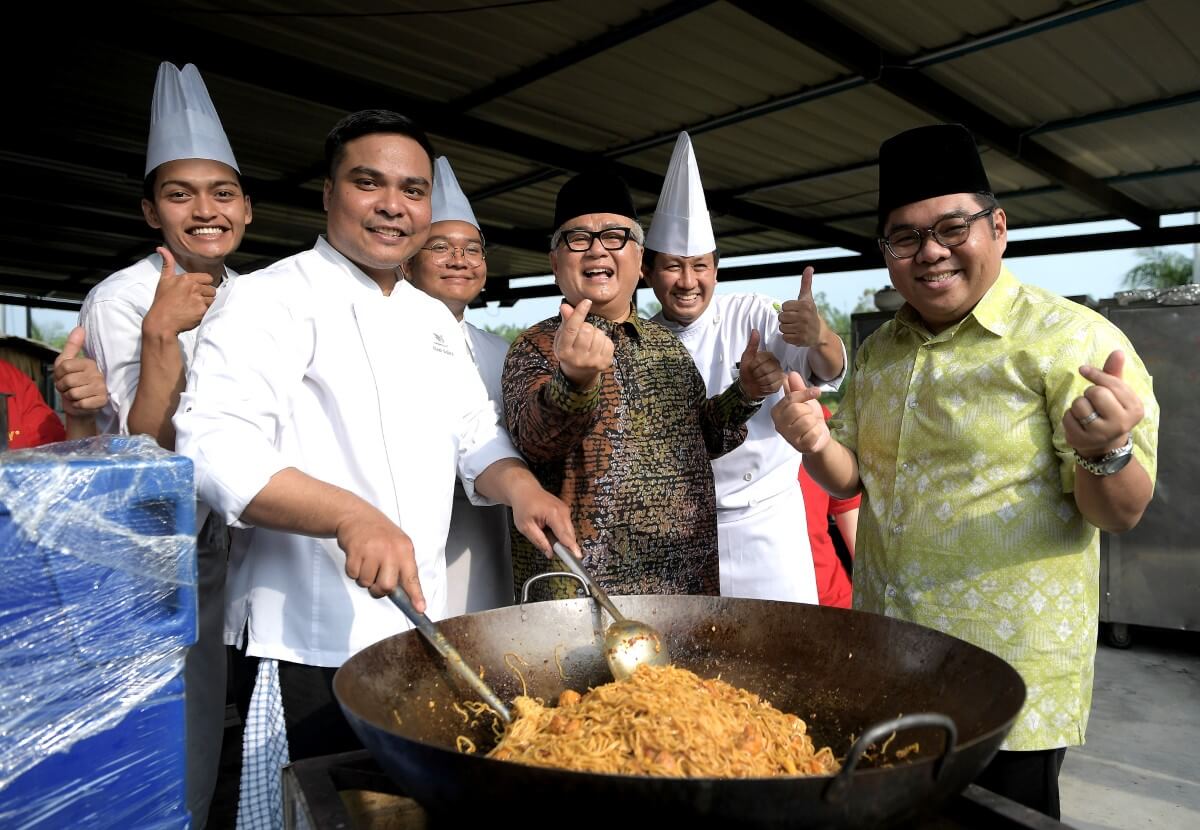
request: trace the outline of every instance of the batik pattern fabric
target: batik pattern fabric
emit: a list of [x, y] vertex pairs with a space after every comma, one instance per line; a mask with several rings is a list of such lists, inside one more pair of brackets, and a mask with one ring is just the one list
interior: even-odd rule
[[1133, 429], [1134, 456], [1153, 480], [1156, 470], [1158, 409], [1148, 373], [1125, 336], [1102, 316], [1077, 303], [1021, 283], [1005, 269], [968, 317], [934, 336], [907, 305], [860, 347], [847, 394], [831, 423], [834, 437], [857, 455], [863, 491], [854, 574], [854, 607], [929, 626], [990, 650], [1014, 666], [1027, 684], [1027, 701], [1003, 747], [1009, 750], [1039, 750], [1082, 744], [1090, 707], [1098, 616], [1099, 532], [1078, 510], [1073, 495], [1076, 471], [1074, 452], [1066, 441], [1062, 420], [1072, 401], [1092, 384], [1078, 373], [1081, 365], [1101, 366], [1115, 348], [1126, 353], [1124, 378], [1145, 406], [1145, 418]]
[[[606, 333], [614, 343], [613, 364], [592, 389], [578, 390], [562, 372], [552, 346], [561, 321], [557, 316], [535, 325], [516, 339], [507, 356], [503, 378], [505, 409], [511, 437], [542, 485], [569, 505], [587, 569], [613, 594], [719, 594], [719, 574], [714, 487], [710, 461], [743, 443], [747, 421], [759, 407], [745, 399], [736, 384], [710, 400], [690, 354], [670, 331], [631, 312], [629, 319], [617, 324], [591, 314], [586, 321]], [[518, 533], [512, 533], [514, 582], [517, 593], [530, 576], [557, 568]], [[548, 590], [535, 596], [576, 597], [578, 584], [566, 578], [542, 581]]]

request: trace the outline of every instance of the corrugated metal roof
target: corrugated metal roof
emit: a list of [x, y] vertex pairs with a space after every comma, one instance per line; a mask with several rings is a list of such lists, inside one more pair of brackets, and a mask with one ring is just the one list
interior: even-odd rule
[[723, 252], [773, 252], [840, 244], [863, 253], [829, 263], [827, 269], [877, 266], [873, 245], [877, 147], [886, 136], [916, 125], [959, 119], [975, 130], [993, 186], [1015, 228], [1122, 216], [1144, 227], [1122, 245], [1200, 239], [1200, 228], [1155, 230], [1158, 215], [1200, 209], [1200, 4], [1187, 0], [998, 0], [984, 4], [949, 0], [818, 0], [785, 4], [696, 0], [488, 2], [484, 0], [423, 0], [364, 8], [358, 2], [188, 1], [141, 8], [113, 31], [107, 9], [10, 26], [13, 40], [53, 32], [53, 47], [43, 62], [11, 68], [8, 111], [25, 115], [0, 148], [0, 166], [9, 185], [0, 199], [0, 290], [46, 298], [78, 298], [95, 280], [141, 256], [155, 238], [139, 216], [140, 181], [155, 69], [160, 60], [198, 63], [255, 197], [255, 219], [232, 265], [244, 271], [310, 245], [324, 223], [320, 197], [323, 135], [345, 111], [372, 105], [416, 115], [452, 163], [490, 237], [491, 297], [506, 295], [505, 277], [544, 273], [555, 193], [572, 172], [606, 158], [627, 175], [648, 224], [677, 130], [691, 130]]

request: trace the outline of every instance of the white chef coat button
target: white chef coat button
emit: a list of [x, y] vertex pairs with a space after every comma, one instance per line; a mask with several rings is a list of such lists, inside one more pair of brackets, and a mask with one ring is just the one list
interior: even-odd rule
[[917, 408], [917, 401], [914, 399], [909, 399], [907, 402], [907, 406], [909, 409], [913, 409]]
[[893, 533], [898, 536], [903, 530], [903, 525], [899, 524], [893, 526]]
[[752, 480], [753, 476], [753, 474], [749, 472], [748, 472], [744, 474], [743, 479], [748, 482]]
[[910, 471], [912, 466], [910, 462], [903, 462], [901, 465], [902, 470], [906, 472]]

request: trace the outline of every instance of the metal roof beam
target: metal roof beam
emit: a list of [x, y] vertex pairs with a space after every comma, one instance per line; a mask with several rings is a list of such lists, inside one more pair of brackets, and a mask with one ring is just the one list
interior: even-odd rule
[[[679, 131], [686, 130], [693, 136], [791, 108], [866, 85], [868, 80], [860, 75], [850, 75], [815, 86], [803, 88], [690, 125], [667, 131], [605, 151], [605, 157], [617, 158], [674, 141]], [[1013, 41], [1137, 3], [1142, 0], [1095, 0], [1091, 2], [1050, 13], [1044, 16], [968, 38], [951, 45], [916, 55], [905, 62], [911, 67], [924, 67], [950, 60], [996, 45]], [[559, 174], [559, 170], [541, 169], [482, 189], [471, 196], [472, 202], [545, 181]], [[832, 174], [825, 171], [814, 171], [794, 178], [747, 188], [730, 189], [724, 192], [734, 196]], [[864, 166], [875, 166], [873, 161]]]
[[789, 5], [759, 0], [741, 0], [738, 5], [748, 13], [813, 50], [872, 80], [879, 87], [942, 120], [963, 123], [981, 140], [1022, 164], [1059, 183], [1091, 202], [1144, 228], [1157, 226], [1157, 216], [1145, 206], [1111, 188], [1073, 164], [1024, 136], [1021, 130], [1009, 126], [985, 110], [909, 67], [902, 57], [889, 53], [878, 44], [805, 0]]
[[715, 0], [674, 0], [661, 7], [651, 10], [632, 20], [612, 28], [597, 36], [546, 58], [452, 101], [449, 106], [462, 112], [466, 112], [538, 81], [555, 73], [638, 37], [711, 4]]
[[[603, 154], [582, 151], [507, 127], [462, 114], [443, 103], [406, 96], [389, 86], [360, 77], [343, 74], [302, 58], [263, 48], [248, 48], [246, 43], [217, 32], [201, 29], [174, 18], [149, 12], [133, 16], [106, 39], [106, 44], [144, 54], [167, 26], [172, 34], [167, 57], [182, 63], [191, 55], [234, 54], [238, 58], [218, 66], [212, 72], [236, 81], [346, 111], [386, 106], [408, 114], [429, 131], [471, 145], [485, 147], [567, 171], [584, 170], [607, 162]], [[855, 250], [868, 250], [872, 243], [863, 237], [731, 198], [715, 209], [818, 241]], [[636, 167], [608, 162], [633, 188], [658, 194], [664, 178]]]

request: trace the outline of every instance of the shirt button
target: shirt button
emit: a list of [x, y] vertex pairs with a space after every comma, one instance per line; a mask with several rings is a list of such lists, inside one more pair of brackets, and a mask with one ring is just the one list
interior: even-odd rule
[[743, 479], [748, 482], [752, 480], [753, 476], [753, 474], [748, 472], [744, 474]]
[[914, 399], [909, 399], [907, 402], [907, 408], [912, 409], [917, 408], [918, 402]]
[[911, 471], [912, 466], [910, 462], [903, 462], [901, 465], [902, 470], [906, 472]]
[[893, 526], [893, 533], [898, 536], [903, 530], [903, 525], [899, 524]]

